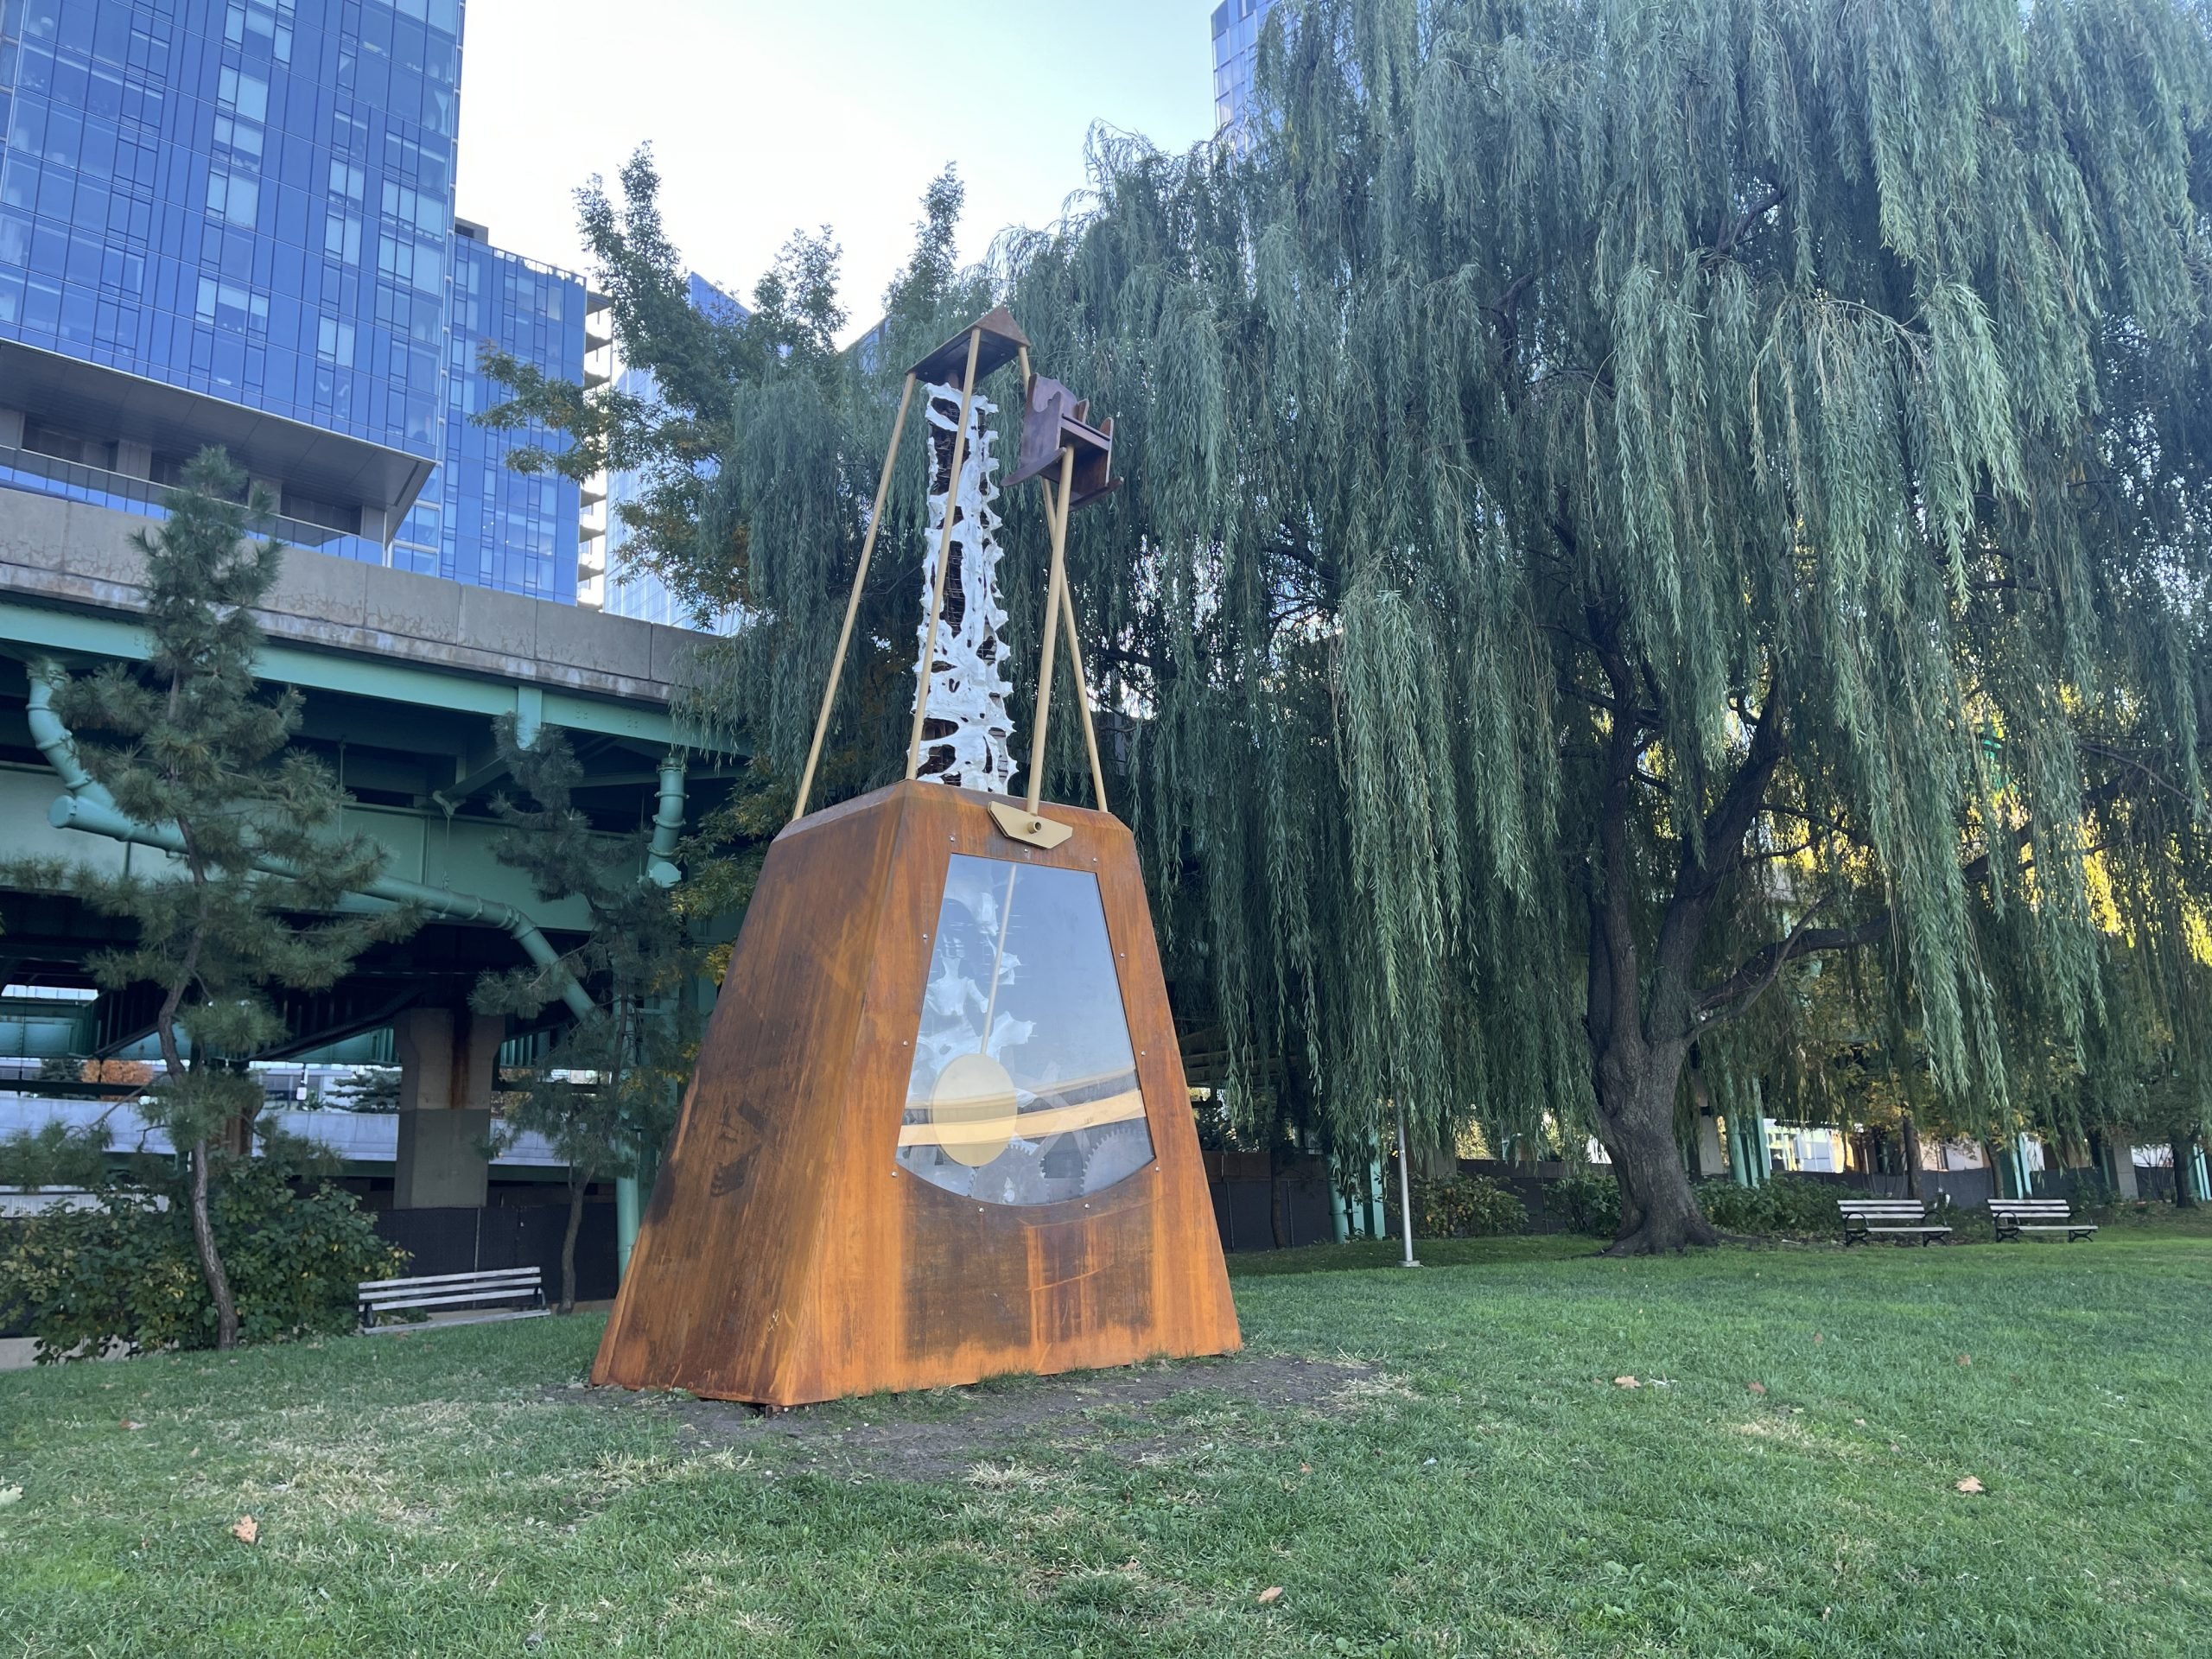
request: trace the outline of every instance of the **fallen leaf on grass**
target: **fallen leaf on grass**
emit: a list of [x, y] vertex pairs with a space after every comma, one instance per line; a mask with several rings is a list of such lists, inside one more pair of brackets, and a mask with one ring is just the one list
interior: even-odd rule
[[1613, 1379], [1615, 1386], [1624, 1389], [1632, 1389], [1641, 1388], [1642, 1384], [1635, 1376], [1624, 1375]]
[[1263, 1605], [1273, 1604], [1281, 1599], [1284, 1592], [1281, 1586], [1268, 1586], [1261, 1592], [1256, 1598], [1257, 1603]]
[[1969, 1354], [1962, 1353], [1957, 1357], [1956, 1363], [1960, 1367], [1967, 1367], [1971, 1365], [1971, 1357]]
[[252, 1546], [257, 1541], [259, 1532], [258, 1523], [253, 1516], [248, 1515], [244, 1516], [230, 1529], [231, 1534], [241, 1542]]
[[1754, 1381], [1747, 1384], [1748, 1392], [1755, 1395], [1764, 1395], [1767, 1392], [1765, 1386], [1761, 1382]]
[[1956, 1490], [1960, 1492], [1971, 1495], [1983, 1493], [1986, 1489], [1976, 1477], [1967, 1476], [1956, 1482]]

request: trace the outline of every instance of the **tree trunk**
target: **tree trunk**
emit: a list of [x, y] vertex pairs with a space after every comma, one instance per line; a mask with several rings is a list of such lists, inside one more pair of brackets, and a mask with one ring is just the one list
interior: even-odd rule
[[1900, 1122], [1904, 1159], [1906, 1197], [1923, 1202], [1922, 1152], [1918, 1129], [1912, 1116], [1909, 1111], [1901, 1113]]
[[1674, 1135], [1675, 1097], [1685, 1048], [1681, 1044], [1650, 1045], [1633, 1038], [1599, 1052], [1594, 1071], [1599, 1137], [1611, 1160], [1621, 1197], [1621, 1229], [1606, 1255], [1622, 1256], [1684, 1250], [1689, 1244], [1713, 1245], [1719, 1236], [1697, 1205]]
[[235, 1302], [213, 1236], [209, 1197], [209, 1150], [205, 1138], [195, 1142], [192, 1151], [191, 1221], [195, 1248], [218, 1316], [217, 1347], [222, 1351], [237, 1347], [238, 1338], [239, 1321]]
[[2194, 1208], [2197, 1202], [2193, 1188], [2192, 1173], [2193, 1137], [2177, 1132], [2170, 1139], [2177, 1208]]
[[558, 1312], [563, 1315], [574, 1313], [575, 1302], [575, 1251], [584, 1206], [587, 1184], [571, 1184], [570, 1203], [561, 1255], [561, 1291]]

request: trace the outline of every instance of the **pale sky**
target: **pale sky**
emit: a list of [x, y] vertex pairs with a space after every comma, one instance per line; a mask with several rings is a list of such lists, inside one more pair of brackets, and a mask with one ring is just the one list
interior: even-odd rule
[[881, 291], [911, 249], [922, 189], [950, 161], [968, 186], [960, 257], [973, 261], [1004, 225], [1049, 223], [1082, 183], [1085, 131], [1102, 120], [1179, 151], [1213, 132], [1209, 0], [467, 0], [456, 213], [487, 226], [496, 246], [588, 275], [571, 192], [595, 172], [610, 180], [639, 143], [652, 141], [662, 175], [666, 227], [692, 268], [743, 299], [794, 228], [830, 225], [844, 251], [842, 288], [854, 334], [875, 321]]

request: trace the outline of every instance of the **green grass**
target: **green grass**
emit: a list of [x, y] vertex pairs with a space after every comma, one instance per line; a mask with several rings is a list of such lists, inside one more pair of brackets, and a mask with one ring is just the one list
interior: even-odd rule
[[[0, 1512], [0, 1656], [253, 1655], [1249, 1654], [2132, 1655], [2207, 1652], [2212, 1636], [2212, 1239], [2136, 1228], [2075, 1247], [1728, 1250], [1654, 1262], [1602, 1262], [1580, 1241], [1514, 1239], [1423, 1244], [1424, 1270], [1295, 1271], [1359, 1258], [1358, 1245], [1239, 1263], [1246, 1359], [849, 1402], [765, 1422], [696, 1402], [591, 1396], [576, 1388], [600, 1328], [590, 1317], [0, 1376], [0, 1488], [23, 1488]], [[249, 1512], [262, 1529], [251, 1548], [227, 1529]]]

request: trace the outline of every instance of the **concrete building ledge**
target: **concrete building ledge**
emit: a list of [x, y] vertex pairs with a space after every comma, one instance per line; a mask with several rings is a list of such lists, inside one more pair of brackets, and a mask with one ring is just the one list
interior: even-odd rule
[[[666, 703], [680, 659], [705, 635], [365, 563], [295, 547], [257, 619], [271, 641], [387, 659], [598, 696]], [[130, 512], [10, 489], [0, 489], [0, 596], [80, 610], [135, 613], [143, 610], [142, 557], [130, 538], [155, 522]]]

